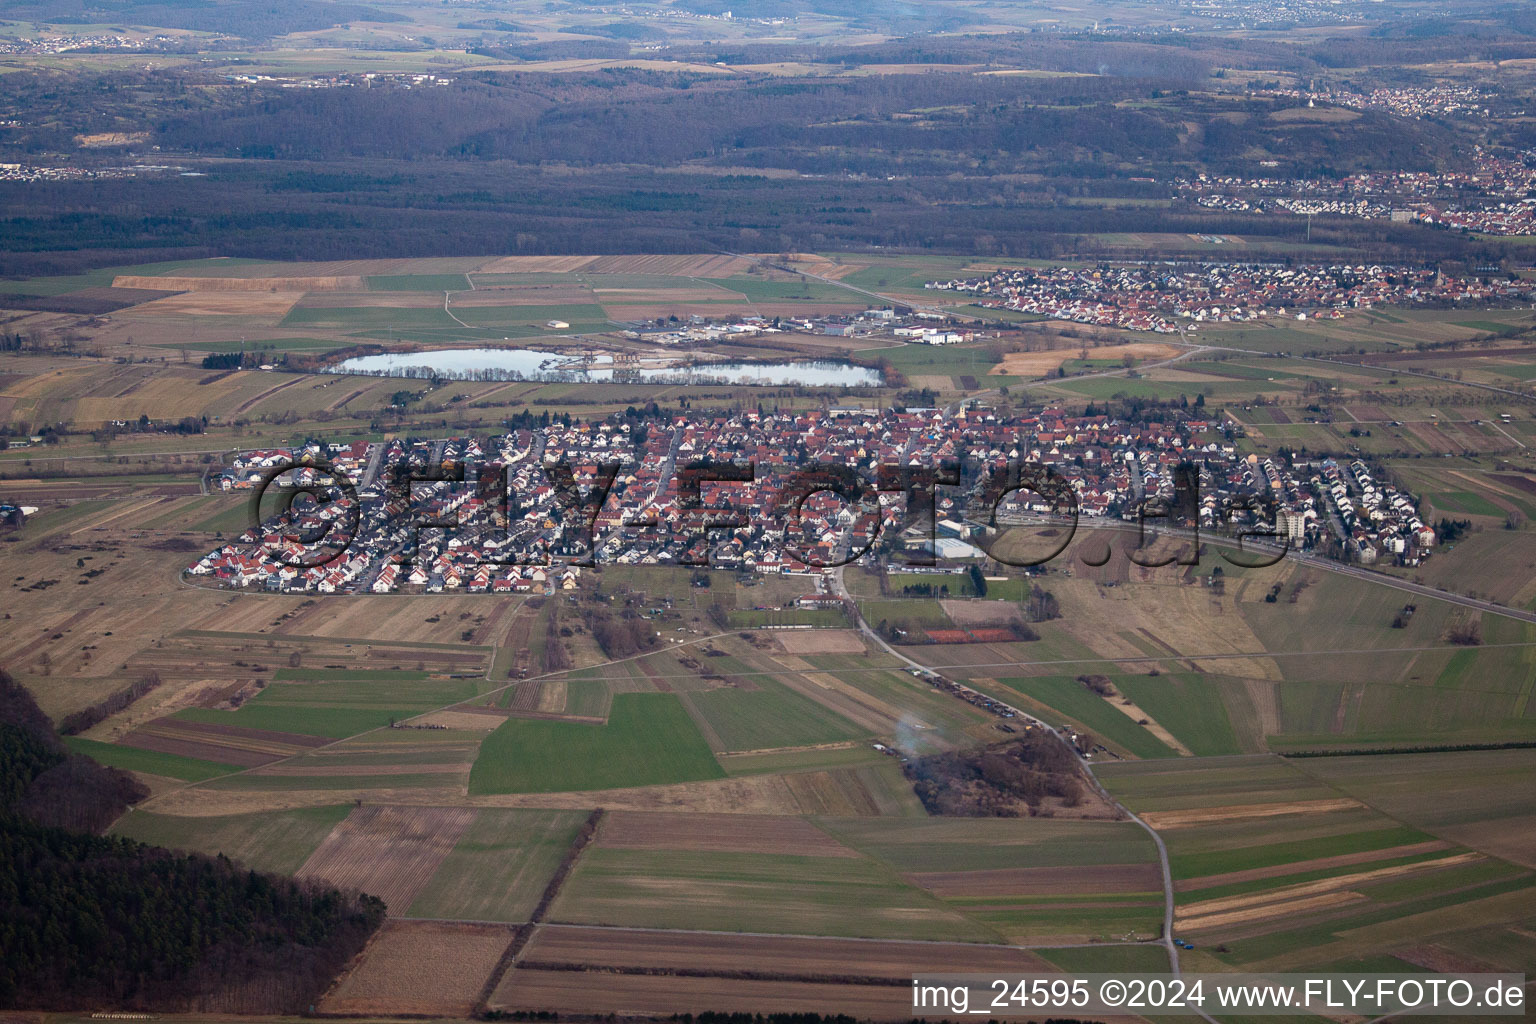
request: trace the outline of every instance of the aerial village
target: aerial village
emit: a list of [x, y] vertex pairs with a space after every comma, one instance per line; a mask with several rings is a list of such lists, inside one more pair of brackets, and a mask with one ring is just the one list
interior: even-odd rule
[[1425, 86], [1380, 86], [1362, 90], [1345, 87], [1301, 88], [1260, 90], [1259, 94], [1306, 101], [1309, 107], [1322, 104], [1362, 110], [1379, 110], [1399, 116], [1417, 118], [1453, 116], [1488, 117], [1491, 105], [1498, 102], [1498, 91], [1483, 85], [1474, 86], [1439, 83]]
[[1386, 304], [1397, 305], [1513, 302], [1529, 295], [1530, 283], [1516, 279], [1456, 277], [1433, 270], [1374, 264], [1335, 264], [1181, 263], [1166, 262], [1073, 267], [1000, 269], [984, 277], [927, 283], [927, 288], [977, 294], [977, 305], [1108, 327], [1163, 333], [1196, 331], [1201, 323], [1238, 323], [1268, 319], [1342, 319], [1348, 310], [1363, 310]]
[[1521, 153], [1518, 159], [1496, 157], [1480, 149], [1474, 154], [1471, 170], [1437, 171], [1367, 171], [1339, 178], [1289, 178], [1277, 176], [1203, 175], [1174, 182], [1177, 191], [1202, 207], [1237, 212], [1279, 212], [1315, 216], [1328, 215], [1411, 222], [1494, 235], [1536, 235], [1536, 152]]
[[[1219, 532], [1268, 532], [1272, 544], [1362, 563], [1420, 564], [1437, 542], [1409, 495], [1375, 479], [1366, 463], [1299, 458], [1289, 463], [1238, 452], [1230, 425], [1194, 406], [1162, 422], [1129, 422], [1103, 412], [1076, 415], [1059, 408], [1007, 415], [976, 404], [952, 413], [937, 409], [858, 409], [560, 423], [494, 437], [320, 445], [242, 452], [218, 481], [223, 489], [239, 492], [286, 485], [310, 490], [319, 500], [289, 505], [187, 567], [188, 576], [213, 585], [295, 592], [553, 592], [577, 587], [584, 564], [707, 565], [744, 574], [820, 574], [848, 561], [957, 572], [988, 557], [980, 546], [987, 524], [1038, 522], [1055, 515], [1140, 521], [1148, 501], [1191, 511], [1170, 524]], [[965, 464], [967, 486], [936, 487], [931, 519], [908, 510], [901, 489], [876, 491], [882, 467], [932, 467]], [[1072, 494], [998, 487], [1029, 466]], [[1178, 467], [1194, 467], [1195, 501], [1175, 494]], [[863, 480], [836, 493], [815, 468]], [[721, 480], [725, 464], [752, 467], [745, 480]]]

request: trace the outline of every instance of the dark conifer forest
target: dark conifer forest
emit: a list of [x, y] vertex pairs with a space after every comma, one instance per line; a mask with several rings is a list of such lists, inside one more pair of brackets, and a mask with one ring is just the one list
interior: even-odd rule
[[250, 1012], [299, 1012], [306, 1009], [380, 924], [385, 907], [375, 898], [245, 869], [225, 858], [178, 854], [129, 840], [95, 834], [147, 793], [131, 776], [67, 751], [26, 689], [0, 670], [0, 1006], [37, 1009]]

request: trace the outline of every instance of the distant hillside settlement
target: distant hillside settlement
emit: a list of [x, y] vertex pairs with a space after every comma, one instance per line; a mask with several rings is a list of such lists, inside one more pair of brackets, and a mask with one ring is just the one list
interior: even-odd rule
[[1197, 263], [1139, 263], [1078, 267], [998, 269], [986, 277], [927, 283], [927, 288], [980, 295], [979, 305], [1104, 326], [1162, 333], [1197, 330], [1200, 323], [1246, 322], [1267, 319], [1342, 318], [1348, 310], [1366, 310], [1382, 305], [1442, 305], [1523, 301], [1530, 297], [1532, 284], [1515, 276], [1458, 278], [1429, 269], [1371, 264]]

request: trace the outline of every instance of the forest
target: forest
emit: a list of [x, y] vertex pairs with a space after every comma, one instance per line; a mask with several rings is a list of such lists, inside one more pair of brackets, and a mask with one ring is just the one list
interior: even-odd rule
[[1165, 78], [980, 76], [968, 73], [782, 79], [759, 75], [730, 77], [613, 69], [585, 74], [463, 73], [447, 85], [422, 90], [388, 86], [298, 90], [231, 84], [189, 71], [76, 74], [26, 72], [0, 77], [0, 110], [31, 115], [0, 136], [0, 153], [6, 160], [72, 148], [75, 133], [146, 130], [160, 153], [251, 160], [332, 163], [328, 172], [295, 170], [270, 182], [280, 192], [339, 191], [362, 183], [377, 189], [401, 182], [384, 173], [358, 183], [355, 168], [334, 162], [358, 158], [666, 168], [687, 162], [869, 177], [1026, 173], [1121, 180], [1111, 195], [1137, 196], [1131, 177], [1247, 168], [1246, 150], [1258, 146], [1279, 156], [1283, 171], [1315, 175], [1378, 168], [1429, 170], [1450, 163], [1458, 138], [1450, 127], [1368, 111], [1348, 122], [1275, 120], [1270, 115], [1295, 104], [1283, 98], [1190, 92], [1200, 80], [1174, 74]]
[[248, 1013], [302, 1012], [381, 924], [385, 908], [376, 898], [245, 869], [227, 859], [174, 853], [129, 840], [95, 835], [148, 792], [130, 776], [68, 751], [26, 689], [0, 669], [0, 1005], [33, 1009], [194, 1011]]
[[1067, 806], [1076, 806], [1084, 797], [1081, 764], [1060, 738], [1037, 729], [1024, 738], [977, 749], [951, 751], [914, 758], [902, 767], [915, 792], [930, 814], [975, 817], [1018, 817], [1044, 813], [1048, 797], [1057, 799]]
[[121, 22], [195, 31], [224, 33], [257, 42], [288, 33], [315, 31], [350, 21], [397, 22], [406, 20], [402, 16], [363, 4], [322, 0], [10, 0], [6, 6], [8, 18], [85, 24]]
[[[113, 166], [134, 151], [77, 149], [76, 134], [145, 131], [155, 163], [198, 167], [199, 177], [152, 171], [130, 178], [58, 182], [0, 182], [0, 276], [67, 273], [93, 266], [216, 255], [315, 259], [515, 253], [827, 250], [880, 247], [1015, 257], [1100, 255], [1103, 233], [1221, 234], [1291, 244], [1308, 240], [1305, 220], [1205, 209], [1175, 195], [1174, 177], [1250, 169], [1255, 152], [1275, 155], [1277, 175], [1319, 175], [1380, 168], [1429, 170], [1456, 166], [1473, 142], [1458, 126], [1367, 111], [1348, 121], [1273, 118], [1286, 99], [1200, 92], [1178, 68], [1159, 78], [983, 76], [965, 73], [786, 79], [613, 70], [571, 74], [467, 73], [432, 89], [286, 89], [239, 85], [192, 71], [76, 73], [22, 71], [0, 76], [0, 118], [26, 112], [0, 134], [0, 161]], [[1385, 260], [1501, 259], [1501, 244], [1387, 221], [1317, 218], [1309, 239]]]

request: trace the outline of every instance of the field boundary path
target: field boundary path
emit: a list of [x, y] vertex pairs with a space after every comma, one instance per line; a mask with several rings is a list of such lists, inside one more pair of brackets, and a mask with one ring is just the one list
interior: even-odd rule
[[[1164, 916], [1162, 936], [1156, 944], [1163, 946], [1168, 958], [1172, 975], [1176, 978], [1182, 976], [1178, 949], [1173, 940], [1173, 924], [1175, 909], [1175, 895], [1166, 845], [1157, 831], [1112, 796], [1094, 774], [1092, 766], [1075, 746], [1065, 741], [1056, 730], [1039, 718], [1011, 705], [1004, 705], [1018, 717], [1033, 723], [1064, 744], [1082, 767], [1087, 777], [1105, 801], [1143, 829], [1152, 839], [1158, 855], [1164, 901]], [[845, 566], [838, 566], [833, 575], [834, 590], [850, 605], [857, 628], [880, 649], [922, 672], [940, 674], [935, 670], [898, 651], [868, 625], [846, 587], [844, 576]], [[1195, 1010], [1198, 1015], [1211, 1024], [1220, 1024], [1202, 1010]]]
[[508, 946], [484, 983], [475, 1004], [471, 1017], [479, 1017], [487, 1010], [489, 1001], [508, 971], [513, 968], [547, 916], [548, 911], [559, 894], [581, 854], [595, 836], [605, 812], [601, 807], [593, 810], [586, 821], [578, 831], [566, 853], [544, 890], [527, 923], [519, 926]]
[[459, 319], [451, 310], [449, 306], [449, 299], [452, 292], [445, 290], [444, 294], [443, 309], [446, 314], [457, 323], [463, 327], [473, 329], [472, 326]]

